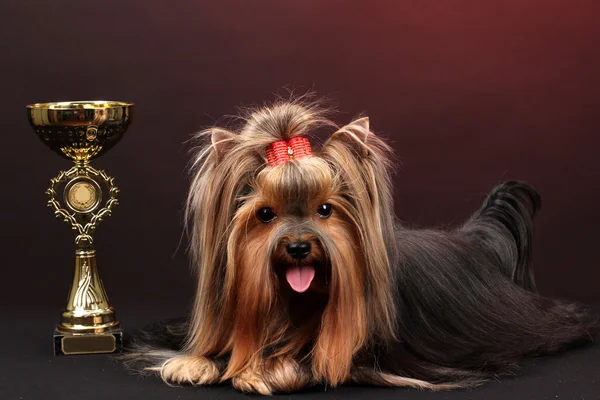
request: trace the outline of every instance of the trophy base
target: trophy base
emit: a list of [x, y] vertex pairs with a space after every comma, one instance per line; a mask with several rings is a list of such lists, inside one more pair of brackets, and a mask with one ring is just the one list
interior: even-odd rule
[[61, 355], [74, 355], [95, 354], [120, 352], [122, 349], [122, 340], [123, 334], [121, 330], [117, 330], [103, 333], [64, 333], [55, 328], [54, 335], [54, 353], [56, 356]]

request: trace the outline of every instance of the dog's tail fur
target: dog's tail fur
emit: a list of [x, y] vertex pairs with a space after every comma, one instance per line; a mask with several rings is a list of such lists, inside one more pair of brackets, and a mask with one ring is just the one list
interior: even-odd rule
[[[484, 251], [490, 250], [499, 257], [498, 266], [501, 272], [524, 289], [535, 292], [536, 288], [533, 275], [533, 269], [531, 264], [533, 219], [541, 207], [541, 197], [530, 185], [520, 182], [513, 181], [498, 185], [490, 193], [479, 210], [463, 225], [462, 230], [465, 234], [474, 236], [474, 240], [479, 242]], [[499, 235], [503, 240], [498, 240]]]
[[597, 317], [582, 305], [545, 298], [536, 293], [531, 264], [531, 241], [533, 217], [540, 207], [540, 196], [531, 186], [518, 182], [508, 182], [495, 187], [484, 202], [483, 206], [461, 227], [452, 231], [399, 229], [398, 242], [401, 256], [398, 268], [397, 304], [400, 342], [392, 344], [393, 351], [382, 350], [381, 367], [397, 374], [437, 382], [463, 382], [468, 385], [495, 375], [514, 371], [517, 362], [524, 357], [537, 356], [553, 353], [579, 344], [591, 342], [598, 333]]

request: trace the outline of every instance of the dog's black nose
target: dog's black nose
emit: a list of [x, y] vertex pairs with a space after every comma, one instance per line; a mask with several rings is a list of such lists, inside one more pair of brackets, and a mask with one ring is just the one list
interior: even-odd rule
[[310, 242], [304, 241], [300, 242], [291, 242], [286, 245], [286, 249], [288, 253], [292, 258], [297, 259], [302, 259], [308, 256], [311, 250], [311, 246]]

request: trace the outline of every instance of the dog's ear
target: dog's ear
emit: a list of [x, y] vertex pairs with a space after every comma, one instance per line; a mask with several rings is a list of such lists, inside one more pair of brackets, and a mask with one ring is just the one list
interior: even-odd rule
[[359, 139], [360, 139], [364, 142], [366, 142], [368, 136], [371, 132], [370, 131], [370, 124], [369, 117], [362, 117], [353, 121], [349, 124], [346, 127], [350, 129], [354, 128], [358, 128], [360, 130], [357, 132], [359, 135]]
[[328, 144], [338, 142], [342, 142], [357, 155], [364, 157], [366, 157], [370, 154], [369, 145], [370, 136], [375, 136], [370, 130], [369, 117], [361, 117], [342, 127], [331, 135], [330, 139], [325, 144], [323, 148], [327, 149]]
[[370, 122], [368, 117], [361, 117], [340, 128], [332, 134], [323, 146], [321, 152], [325, 158], [333, 153], [346, 154], [351, 154], [359, 159], [358, 162], [361, 163], [366, 160], [359, 160], [362, 158], [371, 160], [371, 166], [378, 170], [380, 167], [387, 170], [391, 166], [391, 162], [393, 151], [383, 140], [375, 135], [370, 129]]
[[216, 157], [218, 161], [223, 159], [230, 150], [236, 143], [239, 136], [235, 133], [225, 129], [215, 127], [210, 130], [212, 148], [215, 153]]

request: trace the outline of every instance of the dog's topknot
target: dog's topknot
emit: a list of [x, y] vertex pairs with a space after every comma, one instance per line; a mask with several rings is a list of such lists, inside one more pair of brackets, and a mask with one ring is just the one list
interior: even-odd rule
[[291, 139], [298, 136], [306, 136], [312, 133], [316, 127], [332, 123], [325, 118], [324, 112], [318, 105], [318, 103], [285, 103], [281, 102], [269, 107], [265, 107], [253, 110], [246, 120], [246, 123], [240, 134], [250, 140], [256, 141], [257, 140], [269, 143], [281, 140], [289, 141]]

